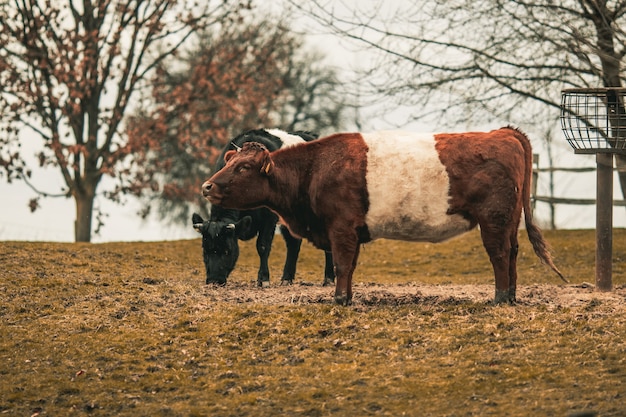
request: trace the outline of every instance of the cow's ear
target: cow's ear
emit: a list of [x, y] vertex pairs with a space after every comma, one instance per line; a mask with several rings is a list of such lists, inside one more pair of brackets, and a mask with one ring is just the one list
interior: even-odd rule
[[227, 151], [224, 156], [224, 161], [227, 162], [238, 152], [234, 150], [229, 150], [231, 151]]
[[274, 167], [274, 164], [272, 160], [268, 151], [264, 151], [264, 157], [262, 166], [260, 172], [264, 175], [269, 176]]

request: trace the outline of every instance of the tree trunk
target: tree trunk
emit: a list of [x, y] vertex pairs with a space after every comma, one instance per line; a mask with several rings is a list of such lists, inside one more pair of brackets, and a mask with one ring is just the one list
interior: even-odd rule
[[[614, 21], [606, 7], [606, 2], [601, 2], [596, 5], [597, 9], [595, 14], [592, 17], [597, 33], [597, 42], [602, 69], [603, 83], [605, 87], [621, 87], [621, 56], [615, 48], [616, 39], [618, 39], [617, 30], [613, 25]], [[621, 123], [626, 112], [622, 97], [617, 92], [614, 97], [607, 96], [607, 104], [612, 104], [615, 108], [615, 113], [617, 120], [611, 121], [612, 133], [613, 137], [623, 137], [624, 132]], [[618, 178], [623, 196], [626, 200], [626, 156], [616, 154], [614, 159], [618, 172]]]
[[91, 242], [91, 234], [93, 211], [94, 199], [95, 193], [91, 192], [78, 192], [74, 196], [76, 207], [75, 234], [75, 242]]

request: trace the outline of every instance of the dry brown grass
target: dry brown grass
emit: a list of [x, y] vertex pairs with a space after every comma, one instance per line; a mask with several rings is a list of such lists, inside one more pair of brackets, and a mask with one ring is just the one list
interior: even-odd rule
[[[562, 231], [545, 233], [555, 250], [556, 262], [573, 284], [565, 285], [537, 260], [521, 230], [519, 305], [492, 307], [493, 281], [491, 269], [476, 232], [440, 245], [380, 241], [364, 246], [355, 276], [355, 305], [345, 308], [332, 305], [332, 289], [321, 287], [323, 255], [305, 244], [299, 266], [298, 283], [291, 287], [255, 288], [257, 258], [252, 241], [244, 243], [239, 265], [226, 288], [205, 286], [199, 239], [173, 242], [85, 244], [0, 242], [0, 414], [22, 416], [38, 415], [290, 416], [362, 415], [485, 416], [564, 416], [576, 411], [593, 410], [601, 416], [626, 416], [626, 230], [614, 231], [614, 293], [596, 293], [584, 283], [594, 281], [594, 231]], [[271, 261], [272, 282], [277, 284], [285, 248], [277, 236]]]

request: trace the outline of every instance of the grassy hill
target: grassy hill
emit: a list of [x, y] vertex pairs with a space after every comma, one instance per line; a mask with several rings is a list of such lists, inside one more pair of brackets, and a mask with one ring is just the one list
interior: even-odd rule
[[[284, 257], [282, 238], [277, 235], [271, 259], [272, 288], [265, 290], [255, 288], [258, 260], [253, 242], [243, 242], [239, 264], [225, 288], [205, 286], [200, 240], [101, 244], [0, 242], [0, 414], [21, 416], [44, 415], [282, 416], [371, 415], [493, 416], [566, 415], [587, 409], [606, 417], [626, 414], [626, 230], [615, 230], [613, 276], [616, 290], [609, 294], [593, 293], [595, 231], [546, 231], [557, 265], [572, 283], [566, 285], [534, 256], [522, 229], [519, 268], [520, 303], [515, 306], [492, 306], [493, 275], [477, 231], [439, 245], [384, 241], [364, 245], [355, 275], [355, 294], [368, 294], [347, 308], [332, 304], [332, 289], [319, 287], [323, 276], [323, 254], [306, 243], [303, 247], [296, 286], [277, 287]], [[574, 296], [574, 303], [559, 297], [563, 290]], [[467, 296], [476, 288], [487, 296]]]

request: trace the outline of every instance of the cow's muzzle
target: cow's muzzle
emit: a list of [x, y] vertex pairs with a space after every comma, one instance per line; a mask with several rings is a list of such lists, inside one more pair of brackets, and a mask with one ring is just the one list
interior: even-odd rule
[[223, 189], [213, 182], [207, 180], [202, 186], [202, 193], [203, 197], [207, 199], [211, 204], [215, 204], [219, 205], [222, 201], [224, 196], [223, 193]]
[[208, 198], [213, 187], [213, 183], [208, 181], [207, 181], [203, 183], [202, 188], [202, 193], [205, 198]]

